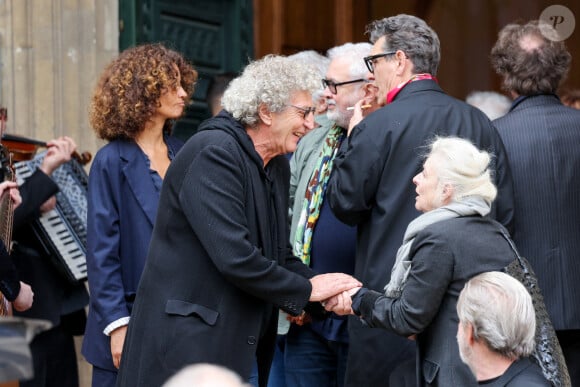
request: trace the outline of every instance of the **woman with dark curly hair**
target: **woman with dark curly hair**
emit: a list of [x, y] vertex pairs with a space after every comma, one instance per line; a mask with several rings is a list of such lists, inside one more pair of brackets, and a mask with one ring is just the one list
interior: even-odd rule
[[103, 72], [92, 98], [89, 121], [99, 137], [110, 142], [96, 153], [89, 176], [87, 238], [87, 264], [90, 295], [90, 306], [82, 353], [93, 366], [93, 386], [105, 387], [115, 385], [125, 334], [138, 284], [143, 268], [157, 210], [162, 181], [171, 161], [182, 145], [180, 141], [169, 136], [172, 120], [180, 118], [192, 93], [198, 74], [180, 54], [159, 44], [147, 44], [123, 51]]

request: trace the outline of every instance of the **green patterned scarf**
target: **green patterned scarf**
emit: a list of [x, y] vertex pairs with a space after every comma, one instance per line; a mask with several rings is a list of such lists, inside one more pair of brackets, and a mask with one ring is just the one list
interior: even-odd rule
[[346, 135], [346, 131], [335, 125], [329, 131], [324, 142], [315, 168], [310, 179], [306, 189], [303, 205], [297, 225], [293, 246], [293, 251], [296, 256], [300, 258], [306, 265], [310, 265], [311, 242], [314, 229], [319, 217], [326, 188], [332, 169], [334, 159], [341, 144]]

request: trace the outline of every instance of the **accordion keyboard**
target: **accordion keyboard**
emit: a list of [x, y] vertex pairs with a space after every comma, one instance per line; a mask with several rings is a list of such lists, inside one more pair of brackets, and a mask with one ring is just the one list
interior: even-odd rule
[[[60, 191], [56, 195], [57, 202], [56, 209], [43, 213], [34, 226], [35, 232], [43, 245], [51, 257], [56, 258], [55, 262], [57, 266], [72, 283], [82, 281], [87, 278], [86, 258], [86, 246], [87, 230], [86, 226], [87, 212], [87, 192], [88, 178], [83, 166], [74, 159], [58, 167], [52, 174], [52, 178], [58, 186]], [[18, 184], [22, 184], [25, 179], [34, 173], [41, 163], [45, 152], [41, 152], [33, 160], [19, 162], [14, 165]]]

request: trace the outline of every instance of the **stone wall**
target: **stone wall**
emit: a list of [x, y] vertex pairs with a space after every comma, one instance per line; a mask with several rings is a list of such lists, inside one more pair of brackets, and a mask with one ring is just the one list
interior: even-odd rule
[[80, 151], [88, 150], [93, 154], [102, 143], [96, 139], [89, 125], [87, 116], [89, 100], [97, 78], [103, 68], [118, 52], [118, 0], [0, 0], [0, 105], [8, 108], [7, 132], [46, 141], [64, 134], [74, 138]]
[[[44, 141], [63, 135], [71, 136], [77, 143], [79, 151], [88, 151], [94, 154], [103, 143], [97, 139], [88, 123], [88, 107], [90, 98], [97, 79], [104, 66], [118, 53], [119, 30], [118, 13], [118, 0], [0, 0], [0, 106], [8, 108], [8, 119], [6, 132]], [[80, 387], [90, 387], [91, 366], [79, 355]], [[83, 338], [77, 338], [75, 341], [78, 349]]]

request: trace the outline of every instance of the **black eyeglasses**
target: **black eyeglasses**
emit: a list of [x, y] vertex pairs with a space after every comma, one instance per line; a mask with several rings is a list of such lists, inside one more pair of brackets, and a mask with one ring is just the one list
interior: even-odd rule
[[362, 79], [350, 80], [352, 81], [341, 82], [337, 83], [331, 80], [327, 79], [322, 79], [322, 84], [325, 89], [327, 86], [332, 94], [337, 94], [337, 87], [343, 85], [361, 82], [368, 82], [366, 81], [368, 80], [360, 78]]
[[369, 72], [374, 73], [374, 66], [376, 62], [377, 59], [391, 55], [395, 55], [397, 51], [389, 51], [384, 53], [368, 56], [363, 59]]
[[315, 113], [316, 109], [315, 107], [302, 107], [294, 105], [288, 105], [295, 108], [299, 110], [303, 113], [303, 119], [306, 120], [310, 113]]

